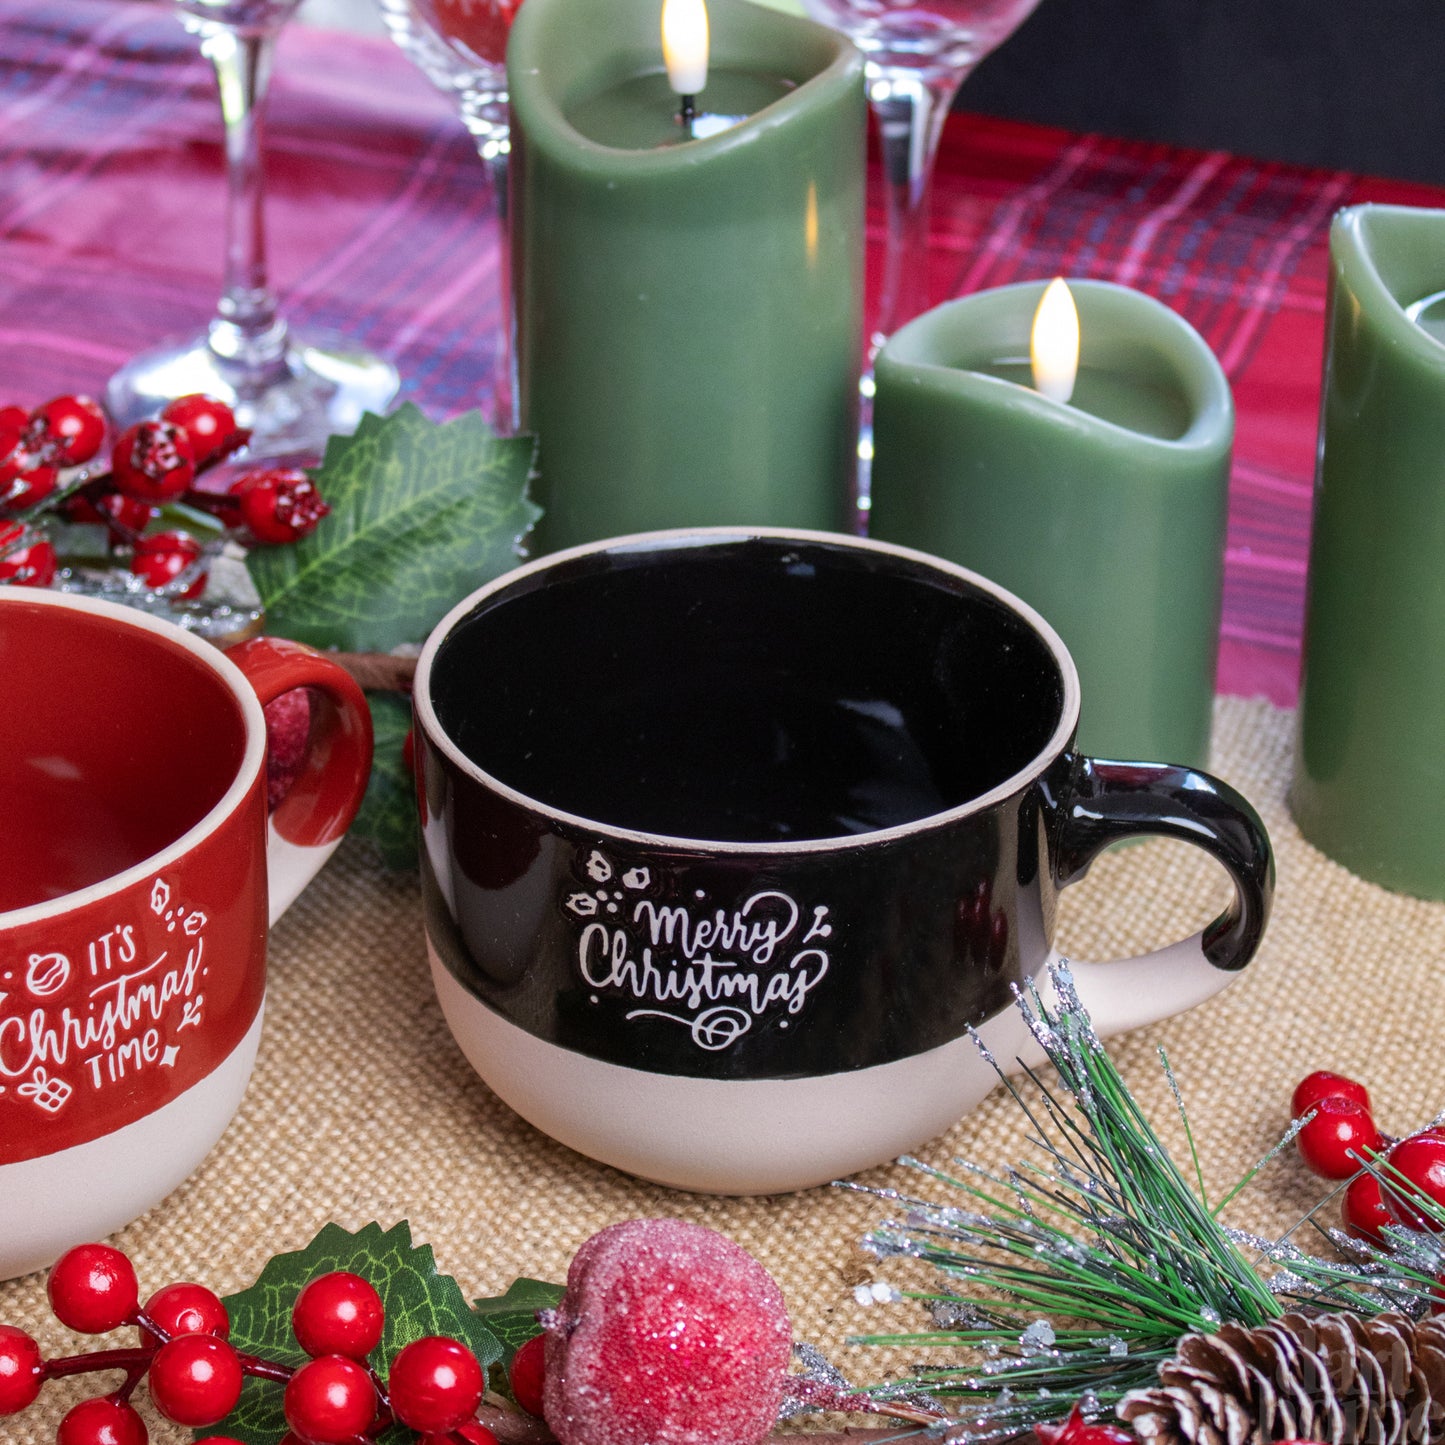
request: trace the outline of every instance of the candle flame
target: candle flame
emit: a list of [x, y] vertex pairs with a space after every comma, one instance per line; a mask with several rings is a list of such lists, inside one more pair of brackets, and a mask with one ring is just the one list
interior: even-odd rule
[[1045, 289], [1034, 316], [1030, 345], [1031, 365], [1035, 389], [1056, 402], [1067, 403], [1072, 396], [1077, 376], [1080, 346], [1079, 318], [1071, 292], [1062, 277], [1055, 277]]
[[706, 87], [709, 55], [709, 27], [705, 0], [664, 0], [661, 22], [662, 49], [670, 86], [678, 95], [695, 96]]

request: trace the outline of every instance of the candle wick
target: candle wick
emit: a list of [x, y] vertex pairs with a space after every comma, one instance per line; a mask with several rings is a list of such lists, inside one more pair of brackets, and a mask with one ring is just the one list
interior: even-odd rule
[[681, 94], [680, 99], [679, 122], [683, 129], [691, 136], [696, 115], [696, 96], [692, 94]]

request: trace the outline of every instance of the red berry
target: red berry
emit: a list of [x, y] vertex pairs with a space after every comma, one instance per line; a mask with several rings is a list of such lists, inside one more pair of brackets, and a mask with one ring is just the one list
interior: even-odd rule
[[392, 1362], [388, 1378], [388, 1392], [393, 1413], [404, 1424], [417, 1431], [445, 1433], [473, 1416], [484, 1391], [484, 1377], [480, 1363], [472, 1352], [455, 1339], [429, 1335], [405, 1345]]
[[453, 1428], [452, 1435], [459, 1436], [469, 1445], [499, 1445], [497, 1437], [491, 1430], [476, 1420], [462, 1422]]
[[1379, 1152], [1384, 1144], [1368, 1111], [1352, 1098], [1326, 1097], [1313, 1106], [1315, 1114], [1298, 1133], [1296, 1140], [1301, 1159], [1312, 1172], [1329, 1179], [1347, 1179], [1360, 1169], [1368, 1151]]
[[28, 424], [30, 415], [26, 408], [16, 405], [0, 406], [0, 431], [23, 431]]
[[151, 1397], [160, 1413], [177, 1423], [195, 1429], [216, 1424], [234, 1409], [242, 1390], [243, 1374], [237, 1354], [230, 1344], [209, 1334], [184, 1334], [161, 1346], [152, 1360], [148, 1380]]
[[43, 1383], [42, 1358], [38, 1344], [31, 1336], [16, 1327], [0, 1324], [0, 1416], [14, 1414], [28, 1407], [37, 1397]]
[[134, 1269], [126, 1255], [111, 1246], [95, 1243], [76, 1246], [62, 1255], [52, 1268], [48, 1277], [47, 1291], [52, 1310], [63, 1324], [80, 1332], [97, 1334], [110, 1331], [133, 1319], [138, 1308], [138, 1285]]
[[611, 1226], [588, 1240], [573, 1258], [563, 1299], [546, 1317], [545, 1416], [562, 1445], [759, 1445], [776, 1423], [791, 1351], [791, 1331], [780, 1291], [763, 1267], [732, 1241], [704, 1227], [673, 1220], [642, 1219]]
[[146, 1445], [148, 1434], [145, 1424], [137, 1412], [127, 1403], [108, 1395], [86, 1400], [72, 1408], [61, 1421], [56, 1434], [56, 1445]]
[[345, 1271], [337, 1271], [311, 1280], [298, 1295], [292, 1314], [292, 1327], [298, 1342], [306, 1353], [314, 1358], [326, 1355], [339, 1355], [362, 1361], [380, 1342], [385, 1320], [382, 1302], [375, 1289], [361, 1276]]
[[114, 539], [124, 542], [132, 542], [142, 533], [156, 514], [156, 508], [136, 498], [112, 490], [97, 498], [94, 505], [98, 518], [108, 526]]
[[160, 419], [183, 429], [191, 443], [195, 462], [201, 466], [234, 450], [245, 441], [246, 435], [237, 425], [234, 413], [226, 403], [199, 393], [179, 397], [167, 404], [160, 413]]
[[1369, 1113], [1372, 1106], [1366, 1086], [1345, 1076], [1324, 1070], [1317, 1070], [1306, 1076], [1295, 1088], [1291, 1102], [1292, 1118], [1299, 1118], [1311, 1107], [1326, 1098], [1351, 1098]]
[[330, 510], [310, 477], [300, 468], [271, 468], [248, 473], [232, 485], [227, 494], [238, 501], [242, 520], [257, 542], [276, 545], [293, 542], [309, 534]]
[[1378, 1179], [1370, 1173], [1362, 1172], [1347, 1186], [1341, 1207], [1342, 1221], [1349, 1235], [1378, 1244], [1383, 1243], [1382, 1227], [1396, 1223], [1384, 1204]]
[[543, 1416], [543, 1391], [545, 1376], [545, 1336], [538, 1335], [524, 1343], [513, 1356], [508, 1373], [513, 1398], [519, 1407], [528, 1413], [539, 1418]]
[[1043, 1445], [1138, 1445], [1137, 1437], [1124, 1427], [1103, 1422], [1089, 1422], [1084, 1419], [1080, 1405], [1076, 1403], [1067, 1419], [1062, 1425], [1036, 1424], [1035, 1431]]
[[[136, 539], [130, 567], [132, 573], [142, 578], [149, 587], [157, 589], [168, 585], [200, 559], [202, 552], [200, 544], [187, 534], [179, 532], [164, 532]], [[204, 592], [208, 575], [202, 570], [190, 584], [178, 594], [185, 598], [196, 598]]]
[[228, 1337], [230, 1323], [228, 1313], [222, 1301], [210, 1290], [198, 1284], [181, 1282], [169, 1285], [153, 1294], [144, 1307], [144, 1313], [152, 1323], [171, 1337], [192, 1334], [207, 1334], [223, 1339]]
[[58, 482], [59, 473], [55, 466], [36, 462], [33, 454], [26, 451], [22, 445], [11, 452], [8, 462], [0, 463], [0, 473], [9, 472], [8, 478], [0, 483], [0, 503], [10, 510], [21, 510], [42, 501], [54, 491]]
[[37, 532], [16, 521], [0, 520], [0, 583], [46, 587], [53, 581], [57, 570], [57, 557], [53, 545]]
[[195, 457], [187, 433], [169, 422], [148, 420], [137, 423], [125, 430], [116, 441], [112, 456], [112, 475], [115, 486], [128, 495], [153, 504], [160, 504], [180, 496], [190, 488], [195, 476]]
[[377, 1393], [369, 1372], [355, 1361], [339, 1356], [324, 1356], [304, 1364], [292, 1377], [284, 1390], [284, 1411], [287, 1422], [294, 1432], [312, 1445], [345, 1445], [371, 1425], [377, 1410]]
[[44, 403], [31, 414], [28, 435], [32, 444], [63, 465], [72, 466], [90, 460], [99, 452], [105, 436], [106, 424], [104, 413], [94, 400], [85, 396], [62, 395]]
[[1395, 1171], [1441, 1209], [1445, 1211], [1445, 1134], [1427, 1130], [1400, 1140], [1390, 1150], [1387, 1156], [1386, 1182], [1382, 1187], [1383, 1202], [1393, 1221], [1412, 1229], [1433, 1233], [1445, 1232], [1445, 1225], [1432, 1219], [1401, 1189], [1390, 1184], [1390, 1171]]

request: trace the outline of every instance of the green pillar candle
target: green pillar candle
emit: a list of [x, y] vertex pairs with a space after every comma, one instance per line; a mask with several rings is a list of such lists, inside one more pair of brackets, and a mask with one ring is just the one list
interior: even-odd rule
[[1417, 324], [1415, 307], [1445, 287], [1445, 211], [1363, 205], [1340, 212], [1331, 227], [1329, 308], [1302, 679], [1290, 806], [1310, 842], [1363, 878], [1418, 896], [1445, 899], [1445, 523], [1445, 349], [1428, 308]]
[[998, 288], [940, 306], [899, 330], [877, 357], [871, 535], [936, 553], [994, 579], [1036, 607], [1058, 630], [1078, 665], [1083, 696], [1078, 745], [1090, 755], [1202, 765], [1207, 759], [1220, 614], [1233, 403], [1223, 372], [1201, 337], [1176, 313], [1144, 294], [1111, 284], [1071, 281], [1080, 323], [1080, 368], [1072, 399], [1061, 404], [1030, 385], [1029, 336], [1042, 282]]
[[845, 40], [814, 23], [736, 0], [712, 0], [710, 71], [690, 140], [681, 130], [663, 68], [658, 0], [527, 0], [517, 14], [507, 53], [513, 124], [513, 233], [521, 423], [539, 438], [540, 551], [656, 527], [743, 523], [842, 528], [853, 469], [862, 286], [865, 106], [861, 58]]

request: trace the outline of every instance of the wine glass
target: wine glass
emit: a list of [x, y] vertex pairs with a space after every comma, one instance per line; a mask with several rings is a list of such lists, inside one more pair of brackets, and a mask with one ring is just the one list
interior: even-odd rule
[[452, 98], [489, 174], [498, 218], [498, 346], [491, 379], [492, 419], [501, 434], [515, 432], [514, 322], [510, 285], [510, 252], [507, 216], [510, 139], [505, 53], [511, 21], [522, 0], [376, 0], [391, 37], [436, 87]]
[[202, 392], [227, 402], [252, 433], [251, 452], [257, 456], [320, 451], [330, 433], [352, 431], [365, 411], [381, 412], [396, 395], [399, 379], [394, 365], [339, 337], [297, 335], [290, 330], [267, 283], [262, 145], [262, 114], [277, 37], [301, 0], [171, 0], [217, 75], [225, 135], [227, 191], [223, 289], [215, 315], [202, 335], [165, 343], [130, 360], [111, 378], [106, 391], [107, 406], [118, 427], [139, 420], [179, 395]]
[[932, 179], [944, 122], [960, 86], [977, 64], [1019, 26], [1039, 0], [802, 0], [812, 17], [846, 34], [863, 53], [868, 100], [877, 122], [886, 193], [886, 237], [883, 272], [875, 320], [868, 338], [867, 365], [861, 384], [858, 510], [868, 510], [868, 476], [872, 454], [873, 358], [893, 331], [928, 308], [928, 240]]

